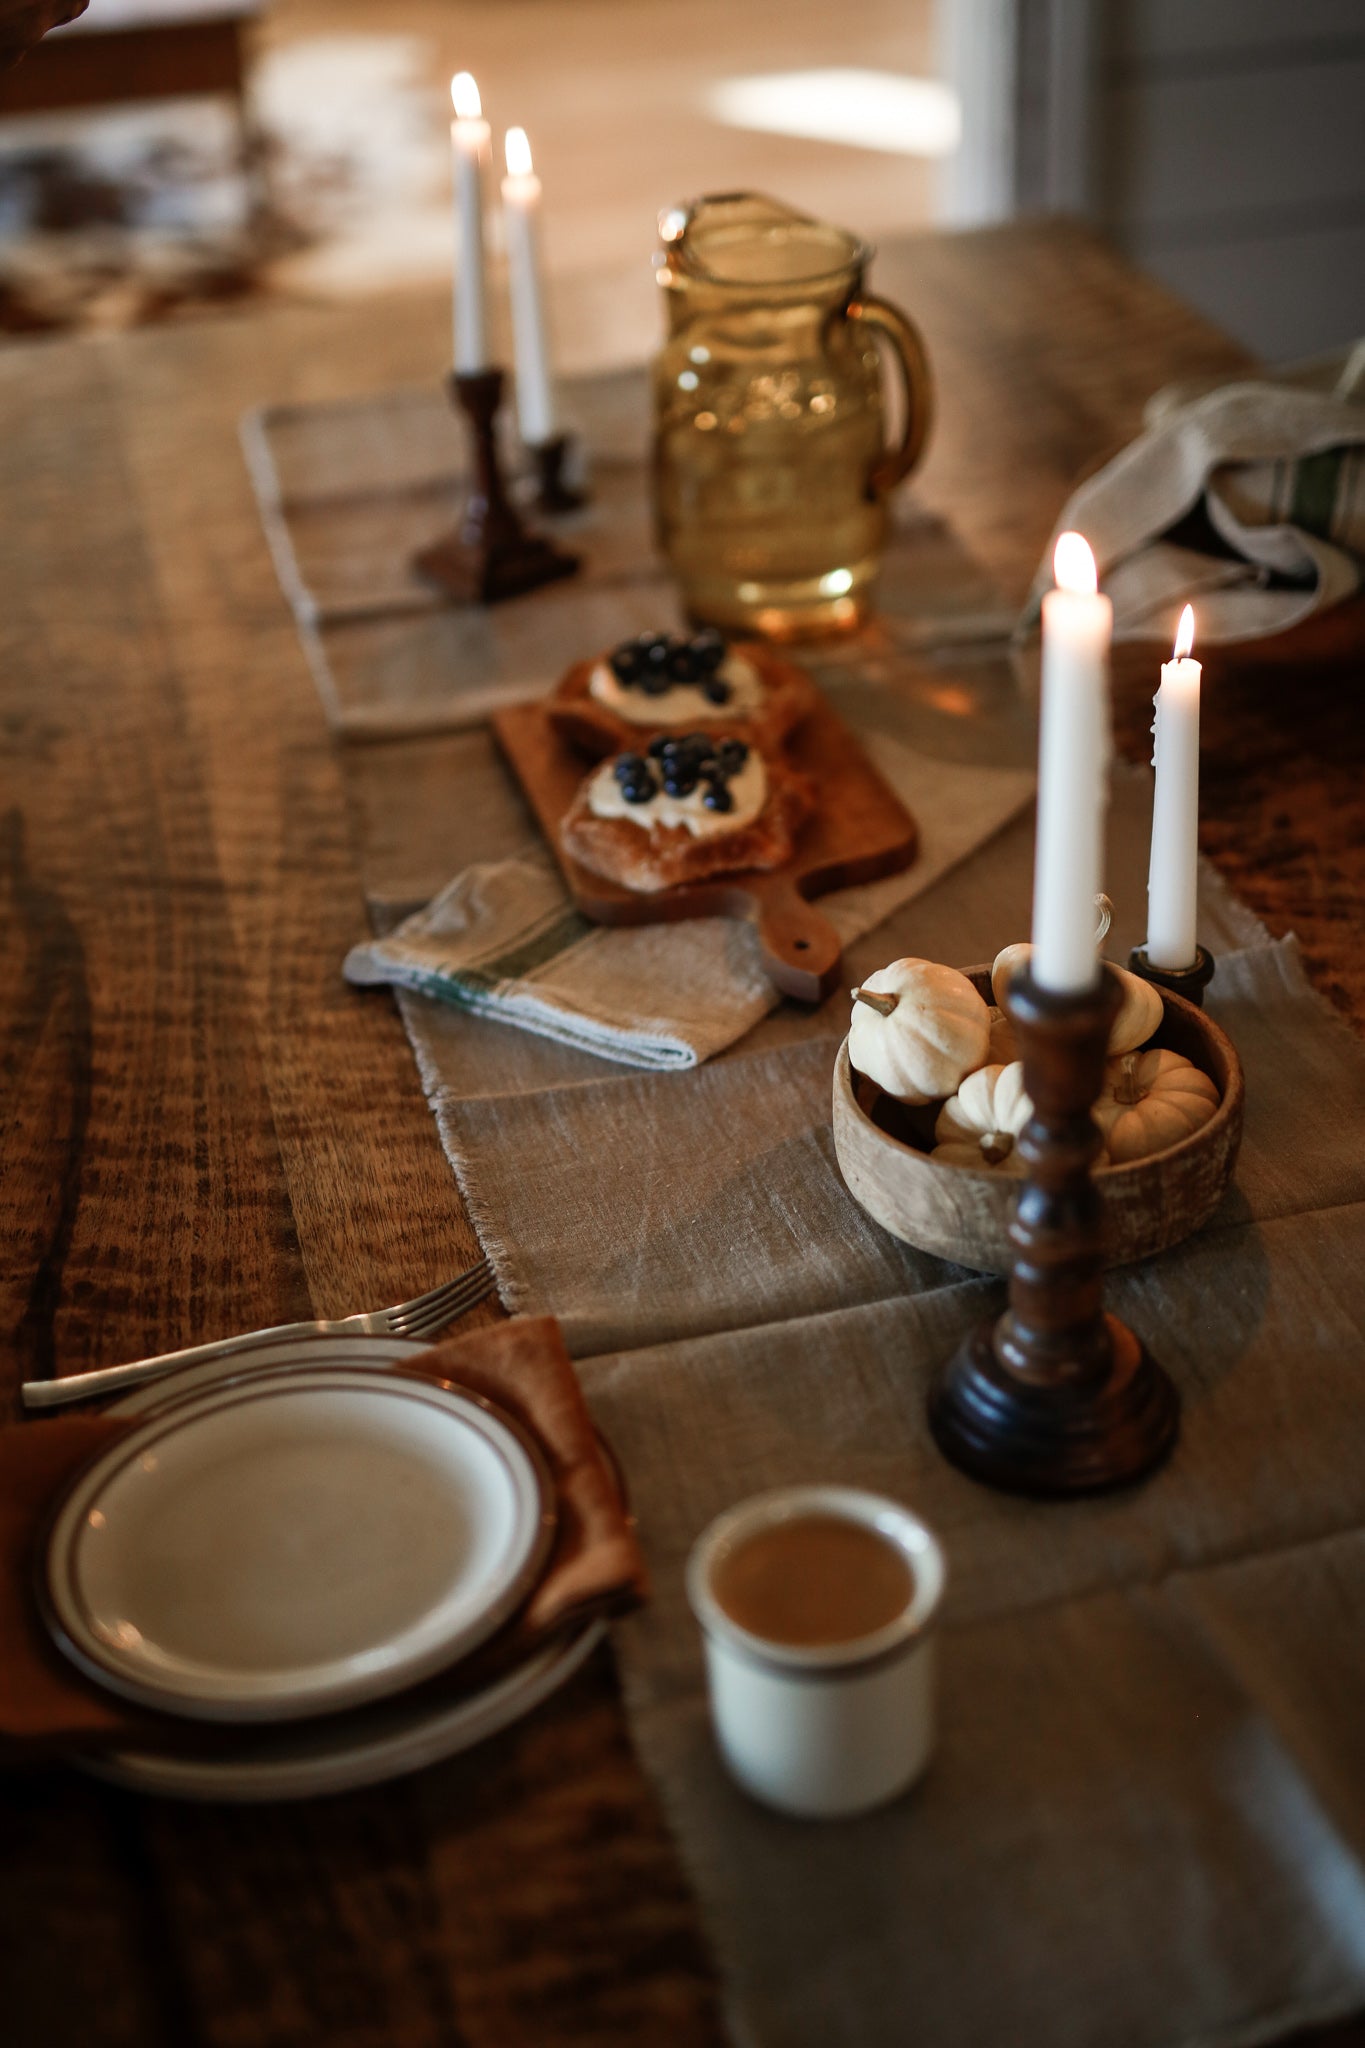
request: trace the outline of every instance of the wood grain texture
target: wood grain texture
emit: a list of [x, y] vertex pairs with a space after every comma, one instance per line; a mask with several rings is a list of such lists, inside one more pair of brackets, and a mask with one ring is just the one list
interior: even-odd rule
[[[394, 1013], [347, 990], [338, 965], [365, 922], [338, 766], [257, 526], [234, 432], [241, 408], [277, 385], [226, 327], [190, 349], [133, 346], [111, 377], [102, 350], [69, 346], [0, 358], [9, 501], [26, 507], [6, 532], [3, 706], [5, 961], [0, 1023], [12, 1093], [3, 1185], [6, 1396], [31, 1371], [96, 1363], [261, 1322], [401, 1298], [467, 1263], [475, 1245]], [[631, 2002], [672, 2014], [680, 2041], [718, 2039], [710, 1969], [667, 1837], [635, 1763], [604, 1666], [595, 1678], [477, 1757], [479, 1838], [458, 1799], [424, 1806], [406, 1788], [269, 1814], [213, 1812], [138, 1800], [56, 1775], [0, 1782], [0, 1836], [22, 1854], [0, 1858], [7, 2041], [29, 2043], [467, 2042], [638, 2039]], [[558, 1974], [528, 2019], [515, 1971], [464, 1941], [472, 1898], [520, 1897], [527, 1914], [543, 1908], [542, 1883], [590, 1915], [597, 1967], [582, 1967], [582, 1931], [567, 1921]], [[487, 1841], [505, 1830], [501, 1890], [485, 1891]], [[602, 1812], [616, 1814], [630, 1857], [603, 1852]], [[211, 376], [215, 346], [235, 374]], [[480, 2017], [459, 2016], [467, 1988]]]
[[[1365, 619], [1354, 606], [1356, 639], [1344, 664], [1339, 646], [1329, 639], [1330, 660], [1310, 660], [1310, 648], [1275, 665], [1238, 658], [1235, 650], [1205, 650], [1201, 706], [1200, 847], [1276, 937], [1296, 932], [1314, 984], [1361, 1029], [1365, 1030], [1365, 941], [1361, 917], [1365, 899], [1365, 724], [1359, 693]], [[1150, 760], [1152, 707], [1162, 652], [1123, 649], [1115, 661], [1115, 743], [1133, 760]]]
[[[937, 428], [915, 492], [952, 524], [1015, 601], [1026, 591], [1070, 489], [1095, 463], [1140, 430], [1144, 400], [1166, 383], [1244, 372], [1251, 361], [1242, 349], [1156, 283], [1133, 272], [1077, 225], [1042, 223], [943, 238], [921, 237], [884, 248], [875, 273], [879, 288], [906, 305], [923, 326], [942, 394]], [[1365, 901], [1365, 719], [1359, 715], [1358, 680], [1365, 628], [1353, 606], [1353, 617], [1322, 620], [1320, 631], [1270, 664], [1239, 650], [1205, 651], [1200, 846], [1277, 937], [1296, 931], [1315, 985], [1365, 1030], [1365, 954], [1360, 910]], [[1159, 680], [1156, 649], [1118, 649], [1114, 666], [1116, 743], [1134, 761], [1151, 761], [1151, 702]]]
[[[0, 471], [5, 483], [0, 622], [0, 1034], [7, 1087], [0, 1209], [5, 1390], [33, 1368], [94, 1364], [264, 1321], [400, 1298], [466, 1263], [474, 1243], [394, 1013], [345, 989], [338, 963], [364, 922], [341, 774], [257, 525], [235, 431], [247, 405], [345, 396], [438, 375], [448, 346], [448, 302], [438, 294], [339, 309], [303, 306], [106, 340], [15, 347], [0, 355]], [[712, 1973], [658, 1813], [632, 1758], [607, 1664], [600, 1661], [516, 1731], [409, 1784], [272, 1813], [199, 1810], [135, 1799], [53, 1772], [0, 1781], [0, 1957], [9, 2048], [89, 2043], [184, 2048], [315, 2042], [484, 2048], [720, 2038]], [[1240, 367], [1239, 351], [1071, 228], [1033, 227], [884, 249], [874, 277], [922, 322], [942, 391], [939, 426], [918, 487], [1016, 595], [1025, 587], [1074, 474], [1137, 426], [1144, 397], [1165, 380]], [[1349, 692], [1305, 682], [1292, 696], [1237, 679], [1206, 693], [1205, 845], [1277, 929], [1296, 922], [1318, 978], [1365, 1020], [1365, 956], [1359, 943], [1361, 739]], [[595, 278], [565, 291], [559, 309], [566, 361], [613, 360], [614, 302]], [[1137, 752], [1155, 673], [1142, 672], [1122, 731]]]

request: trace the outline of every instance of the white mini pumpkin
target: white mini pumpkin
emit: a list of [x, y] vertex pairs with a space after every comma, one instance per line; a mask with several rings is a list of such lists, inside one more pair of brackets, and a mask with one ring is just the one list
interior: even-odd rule
[[1117, 1166], [1165, 1151], [1198, 1130], [1212, 1118], [1220, 1102], [1218, 1089], [1211, 1079], [1184, 1057], [1163, 1048], [1128, 1053], [1107, 1063], [1105, 1083], [1093, 1113], [1104, 1137], [1109, 1161]]
[[[1124, 969], [1108, 962], [1118, 977], [1122, 991], [1122, 1003], [1110, 1031], [1107, 1048], [1109, 1056], [1117, 1056], [1142, 1046], [1158, 1028], [1164, 1015], [1162, 998], [1158, 987]], [[1017, 943], [1003, 949], [996, 957], [992, 970], [992, 991], [997, 1005], [1003, 1005], [1004, 994], [1010, 980], [1027, 962], [1033, 949], [1028, 943]]]
[[1002, 949], [996, 956], [991, 969], [991, 986], [995, 1004], [1003, 1009], [1004, 995], [1010, 979], [1026, 965], [1032, 953], [1032, 946], [1027, 942], [1018, 942]]
[[990, 1035], [988, 1051], [988, 1064], [1008, 1065], [1018, 1060], [1020, 1056], [1015, 1029], [1011, 1020], [998, 1006], [992, 1005], [989, 1010], [990, 1024]]
[[849, 1032], [849, 1057], [853, 1067], [891, 1095], [909, 1104], [922, 1104], [954, 1094], [964, 1076], [985, 1062], [989, 1047], [989, 1008], [965, 974], [940, 964], [907, 957], [874, 972], [856, 992]]
[[1019, 1173], [1024, 1168], [1014, 1143], [1033, 1113], [1033, 1105], [1024, 1090], [1022, 1065], [1018, 1061], [1008, 1064], [988, 1064], [964, 1078], [956, 1095], [944, 1103], [935, 1125], [936, 1144], [933, 1156], [938, 1163]]

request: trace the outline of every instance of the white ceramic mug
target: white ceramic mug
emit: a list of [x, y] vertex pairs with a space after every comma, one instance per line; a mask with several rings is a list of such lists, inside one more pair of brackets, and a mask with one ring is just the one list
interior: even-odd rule
[[[867, 1811], [901, 1794], [920, 1776], [931, 1754], [934, 1730], [932, 1625], [941, 1604], [946, 1574], [943, 1551], [933, 1533], [911, 1512], [891, 1499], [849, 1487], [816, 1485], [787, 1488], [754, 1497], [721, 1515], [695, 1543], [687, 1569], [688, 1598], [704, 1635], [713, 1724], [723, 1759], [738, 1782], [752, 1795], [781, 1811], [807, 1818], [832, 1818]], [[719, 1604], [712, 1585], [718, 1567], [761, 1530], [810, 1517], [831, 1517], [861, 1524], [895, 1546], [910, 1567], [914, 1586], [904, 1610], [869, 1635], [810, 1646], [771, 1641], [741, 1625]]]

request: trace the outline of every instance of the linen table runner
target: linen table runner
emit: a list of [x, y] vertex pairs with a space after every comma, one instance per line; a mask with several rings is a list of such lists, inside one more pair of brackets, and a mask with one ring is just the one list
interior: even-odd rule
[[[355, 401], [265, 408], [244, 420], [243, 443], [281, 583], [295, 614], [331, 724], [353, 738], [449, 730], [476, 722], [500, 706], [542, 696], [571, 662], [633, 633], [680, 624], [675, 589], [651, 543], [646, 466], [650, 398], [643, 372], [578, 379], [565, 386], [566, 415], [582, 432], [592, 460], [591, 499], [581, 512], [549, 522], [561, 542], [584, 557], [579, 575], [495, 608], [451, 607], [411, 575], [410, 556], [454, 523], [465, 452], [462, 430], [438, 388], [391, 392]], [[1011, 623], [993, 586], [940, 523], [907, 508], [892, 542], [880, 590], [881, 620], [866, 640], [866, 659], [875, 662], [891, 648], [1008, 634]]]
[[[370, 811], [393, 815], [412, 807], [416, 756], [424, 757], [424, 810], [472, 829], [426, 870], [413, 916], [352, 952], [345, 971], [356, 983], [390, 982], [614, 1060], [656, 1069], [693, 1065], [743, 1036], [777, 1002], [752, 928], [731, 918], [608, 931], [579, 916], [519, 799], [500, 822], [493, 813], [508, 777], [485, 753], [456, 756], [439, 741], [505, 704], [544, 695], [570, 662], [635, 630], [676, 619], [674, 591], [649, 547], [644, 463], [647, 417], [642, 381], [614, 379], [579, 387], [595, 461], [593, 502], [565, 525], [585, 556], [581, 575], [516, 603], [488, 609], [443, 606], [411, 576], [410, 553], [452, 518], [455, 426], [438, 393], [393, 394], [359, 404], [268, 411], [249, 420], [244, 434], [282, 582], [294, 606], [332, 723], [341, 735], [388, 742], [368, 751], [363, 771]], [[1034, 781], [1025, 724], [999, 734], [1000, 760], [957, 760], [925, 731], [925, 711], [883, 685], [905, 667], [904, 648], [923, 637], [927, 612], [941, 634], [999, 632], [999, 609], [989, 584], [939, 523], [907, 513], [885, 575], [892, 602], [877, 626], [811, 664], [921, 828], [919, 855], [906, 872], [822, 899], [822, 909], [847, 942], [872, 927], [997, 830], [1028, 798]]]
[[[944, 1462], [928, 1437], [924, 1401], [931, 1375], [972, 1322], [999, 1305], [999, 1285], [945, 1266], [865, 1305], [592, 1358], [580, 1367], [589, 1396], [637, 1484], [656, 1600], [616, 1637], [638, 1744], [664, 1799], [719, 1945], [740, 2040], [840, 2048], [1008, 2042], [1099, 2048], [1262, 2041], [1365, 2005], [1365, 1176], [1365, 1054], [1306, 989], [1292, 942], [1223, 956], [1213, 1008], [1241, 1047], [1249, 1092], [1245, 1168], [1210, 1227], [1164, 1257], [1111, 1277], [1109, 1301], [1163, 1359], [1183, 1394], [1182, 1437], [1171, 1464], [1144, 1487], [1097, 1502], [1042, 1505], [988, 1494]], [[760, 1487], [818, 1479], [867, 1486], [909, 1502], [943, 1537], [951, 1570], [940, 1656], [940, 1749], [922, 1786], [892, 1808], [840, 1826], [804, 1826], [765, 1812], [732, 1787], [710, 1743], [699, 1642], [684, 1603], [682, 1567], [690, 1543], [714, 1512]]]
[[[1209, 1228], [1171, 1253], [1113, 1277], [1110, 1296], [1181, 1385], [1185, 1428], [1172, 1464], [1144, 1489], [1095, 1503], [1037, 1506], [984, 1492], [938, 1458], [923, 1425], [927, 1378], [972, 1320], [999, 1304], [1000, 1284], [904, 1246], [873, 1225], [845, 1192], [833, 1158], [828, 1097], [847, 996], [810, 1011], [783, 1003], [700, 1067], [652, 1073], [399, 991], [425, 1090], [509, 1308], [558, 1314], [593, 1408], [627, 1465], [656, 1598], [617, 1634], [634, 1734], [670, 1814], [725, 1972], [736, 2039], [768, 2048], [979, 2048], [979, 2043], [1116, 2048], [1254, 2042], [1365, 2004], [1365, 1054], [1307, 987], [1292, 941], [1275, 945], [1207, 870], [1201, 878], [1200, 934], [1220, 957], [1210, 1005], [1240, 1047], [1248, 1083], [1247, 1131], [1236, 1181]], [[949, 1553], [939, 1752], [922, 1787], [880, 1815], [822, 1828], [769, 1816], [731, 1787], [709, 1743], [698, 1641], [682, 1600], [681, 1559], [712, 1512], [759, 1487], [815, 1477], [872, 1485], [908, 1501], [942, 1533]], [[487, 732], [463, 717], [478, 694], [530, 688], [530, 623], [433, 614], [391, 584], [386, 615], [310, 626], [344, 732], [390, 736], [344, 749], [375, 920], [388, 927], [474, 861], [517, 857], [530, 835]], [[1012, 674], [973, 649], [920, 651], [910, 605], [826, 684], [861, 729], [950, 764], [1019, 771], [1033, 744]], [[1032, 822], [1022, 816], [849, 946], [850, 980], [904, 951], [971, 965], [1028, 932]], [[1117, 907], [1112, 957], [1142, 936], [1151, 784], [1124, 771], [1116, 777], [1107, 876]], [[315, 433], [363, 502], [386, 429], [347, 457], [323, 418], [290, 420], [296, 446]], [[960, 642], [994, 602], [978, 583], [916, 598]], [[448, 666], [458, 636], [506, 636], [484, 672]], [[552, 665], [630, 628], [613, 598], [599, 633], [574, 632]], [[329, 512], [300, 551], [316, 591], [336, 528]], [[617, 594], [639, 592], [623, 547]], [[451, 675], [482, 678], [459, 708]]]

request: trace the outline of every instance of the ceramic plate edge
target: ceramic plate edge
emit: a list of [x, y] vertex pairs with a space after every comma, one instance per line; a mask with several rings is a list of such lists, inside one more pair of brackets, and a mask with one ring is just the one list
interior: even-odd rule
[[[38, 1555], [37, 1590], [46, 1623], [62, 1651], [92, 1679], [123, 1697], [187, 1719], [258, 1724], [344, 1710], [396, 1693], [469, 1653], [496, 1632], [531, 1590], [552, 1544], [557, 1520], [557, 1500], [552, 1476], [542, 1452], [528, 1432], [494, 1402], [454, 1383], [425, 1379], [426, 1389], [451, 1393], [479, 1409], [511, 1437], [527, 1461], [540, 1507], [526, 1556], [501, 1595], [462, 1638], [458, 1652], [431, 1652], [431, 1660], [372, 1674], [367, 1679], [283, 1703], [276, 1699], [252, 1704], [194, 1699], [177, 1691], [137, 1682], [72, 1636], [51, 1583], [59, 1540], [69, 1548], [75, 1532], [63, 1529], [81, 1489], [107, 1459], [111, 1447], [106, 1445], [75, 1473], [54, 1506]], [[240, 1355], [231, 1363], [235, 1369], [181, 1390], [141, 1411], [139, 1422], [149, 1426], [183, 1408], [192, 1412], [201, 1398], [209, 1402], [237, 1379], [269, 1377], [272, 1362], [245, 1367]], [[276, 1362], [274, 1369], [293, 1380], [328, 1371], [374, 1376], [378, 1381], [393, 1380], [392, 1362], [369, 1365], [337, 1362], [311, 1367]], [[131, 1397], [118, 1408], [130, 1413]]]

